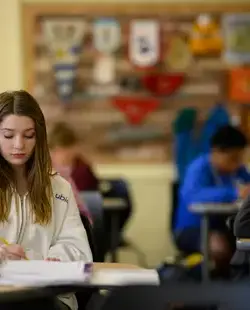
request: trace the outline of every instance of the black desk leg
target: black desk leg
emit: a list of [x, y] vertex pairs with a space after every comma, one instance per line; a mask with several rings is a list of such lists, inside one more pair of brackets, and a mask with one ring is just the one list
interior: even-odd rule
[[111, 219], [111, 262], [115, 263], [118, 261], [117, 256], [117, 249], [119, 245], [119, 217], [117, 212], [112, 212]]
[[205, 282], [209, 281], [209, 216], [206, 214], [205, 213], [202, 217], [201, 226], [201, 247], [203, 255], [202, 272], [202, 280]]

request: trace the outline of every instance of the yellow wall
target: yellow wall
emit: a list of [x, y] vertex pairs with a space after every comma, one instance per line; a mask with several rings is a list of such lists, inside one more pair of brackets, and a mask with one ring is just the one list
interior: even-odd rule
[[[167, 253], [169, 255], [172, 251], [171, 243], [167, 229], [170, 207], [170, 198], [171, 198], [169, 185], [175, 174], [172, 164], [166, 165], [152, 165], [148, 166], [142, 165], [121, 165], [117, 166], [113, 165], [104, 165], [96, 167], [97, 172], [102, 176], [114, 176], [121, 175], [127, 178], [132, 187], [135, 205], [135, 213], [127, 231], [127, 235], [135, 241], [147, 255], [148, 263], [152, 265], [159, 263]], [[0, 0], [0, 40], [1, 44], [0, 53], [0, 92], [6, 90], [23, 88], [22, 46], [26, 43], [21, 41], [21, 18], [20, 13], [22, 3], [39, 3], [52, 2], [49, 0]], [[117, 3], [117, 0], [108, 1], [106, 0], [77, 0], [73, 1], [67, 0], [53, 0], [53, 2], [87, 3], [99, 2], [106, 3]], [[134, 257], [123, 255], [123, 259], [132, 261]], [[151, 2], [154, 0], [135, 0], [139, 3]], [[210, 3], [217, 2], [217, 0], [203, 0], [203, 2]], [[220, 0], [224, 3], [235, 2], [235, 0]], [[119, 0], [119, 3], [123, 2], [135, 2], [134, 0]], [[153, 2], [168, 2], [163, 0], [159, 0]], [[187, 0], [178, 1], [180, 2], [190, 2]], [[177, 2], [174, 0], [167, 0], [170, 2]], [[193, 2], [200, 2], [199, 0]], [[244, 2], [250, 2], [245, 0]]]

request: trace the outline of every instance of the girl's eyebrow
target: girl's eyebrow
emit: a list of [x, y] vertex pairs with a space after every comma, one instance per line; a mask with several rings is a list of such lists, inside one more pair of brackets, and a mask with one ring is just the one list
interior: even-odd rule
[[[14, 131], [14, 129], [6, 128], [2, 128], [1, 131]], [[34, 128], [29, 128], [24, 130], [26, 131], [24, 132], [34, 130]]]

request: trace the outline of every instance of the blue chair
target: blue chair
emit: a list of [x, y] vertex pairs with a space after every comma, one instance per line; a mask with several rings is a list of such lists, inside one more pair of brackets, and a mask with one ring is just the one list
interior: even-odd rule
[[97, 221], [103, 221], [103, 199], [101, 194], [97, 191], [82, 191], [81, 193], [80, 191], [80, 196], [86, 205], [90, 213], [94, 223]]

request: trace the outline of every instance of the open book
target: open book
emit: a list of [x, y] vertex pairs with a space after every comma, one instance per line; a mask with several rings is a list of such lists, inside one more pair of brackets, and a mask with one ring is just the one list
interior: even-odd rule
[[0, 271], [1, 275], [0, 280], [0, 285], [27, 285], [38, 286], [68, 284], [79, 284], [83, 283], [89, 279], [92, 273], [92, 264], [90, 263], [86, 264], [86, 263], [80, 261], [74, 262], [67, 262], [41, 261], [37, 260], [31, 261], [20, 260], [22, 261], [8, 261], [2, 265]]

